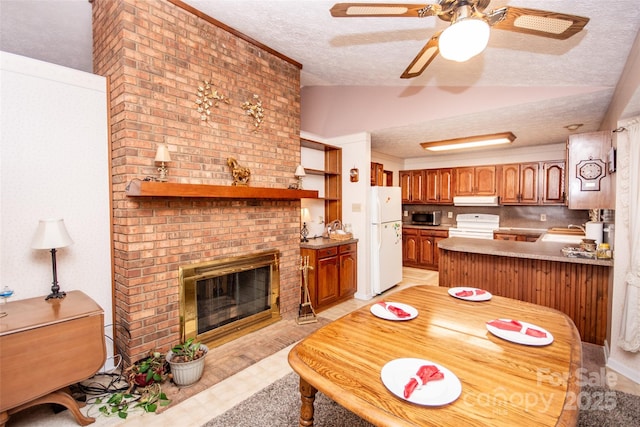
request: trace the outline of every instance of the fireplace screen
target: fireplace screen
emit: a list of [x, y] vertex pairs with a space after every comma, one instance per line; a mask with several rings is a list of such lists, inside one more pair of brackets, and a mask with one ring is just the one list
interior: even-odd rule
[[206, 278], [196, 281], [196, 295], [198, 319], [198, 335], [213, 329], [260, 312], [270, 308], [270, 270], [269, 265], [245, 271], [235, 272], [211, 278]]
[[181, 329], [183, 340], [192, 337], [211, 346], [219, 345], [272, 323], [280, 319], [278, 299], [279, 292], [278, 251], [270, 251], [180, 267], [181, 299]]

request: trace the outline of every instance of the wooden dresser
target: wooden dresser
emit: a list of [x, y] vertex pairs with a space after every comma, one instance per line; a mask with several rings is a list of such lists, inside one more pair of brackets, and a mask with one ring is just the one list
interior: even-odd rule
[[10, 302], [0, 306], [0, 312], [8, 313], [0, 321], [0, 427], [4, 426], [10, 415], [32, 406], [45, 403], [56, 403], [67, 407], [80, 425], [88, 425], [96, 420], [84, 416], [79, 410], [78, 402], [73, 399], [66, 388], [71, 385], [91, 377], [103, 366], [106, 358], [103, 309], [82, 291], [70, 291], [64, 299], [54, 299], [46, 301], [44, 296]]

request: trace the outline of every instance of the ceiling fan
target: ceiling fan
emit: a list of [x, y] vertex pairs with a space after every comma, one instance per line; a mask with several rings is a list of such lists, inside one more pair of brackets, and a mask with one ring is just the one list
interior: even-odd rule
[[419, 76], [439, 54], [446, 59], [463, 62], [482, 52], [488, 43], [490, 27], [510, 31], [564, 40], [578, 33], [589, 22], [589, 18], [547, 11], [507, 6], [502, 8], [484, 12], [491, 0], [439, 0], [434, 4], [354, 3], [337, 3], [330, 10], [332, 17], [422, 17], [434, 16], [452, 23], [449, 27], [435, 34], [431, 38], [403, 73], [400, 78], [411, 78]]

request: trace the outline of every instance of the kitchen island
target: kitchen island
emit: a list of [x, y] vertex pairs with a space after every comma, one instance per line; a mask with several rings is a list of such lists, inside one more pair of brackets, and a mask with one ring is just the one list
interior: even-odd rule
[[572, 319], [581, 335], [582, 341], [603, 345], [606, 337], [609, 280], [612, 273], [613, 260], [571, 258], [563, 255], [561, 250], [568, 244], [542, 241], [530, 242], [472, 239], [454, 237], [442, 240], [438, 244], [440, 252], [439, 267], [439, 285], [445, 287], [470, 286], [484, 289], [495, 295], [521, 300], [560, 310]]

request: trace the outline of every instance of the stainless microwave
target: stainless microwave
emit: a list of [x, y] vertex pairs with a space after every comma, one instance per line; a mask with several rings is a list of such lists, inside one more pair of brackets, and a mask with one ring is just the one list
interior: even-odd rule
[[412, 223], [418, 225], [432, 225], [436, 226], [441, 224], [441, 217], [442, 211], [423, 211], [421, 212], [412, 212]]

